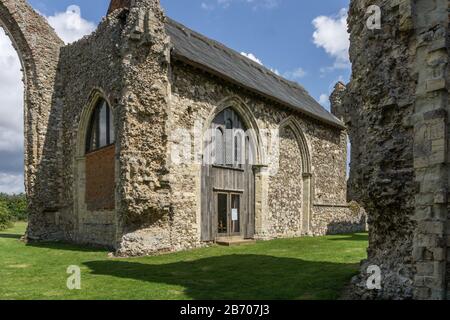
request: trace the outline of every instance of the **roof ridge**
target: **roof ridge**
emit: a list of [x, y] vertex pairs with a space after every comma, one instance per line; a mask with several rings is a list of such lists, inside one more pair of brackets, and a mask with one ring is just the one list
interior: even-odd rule
[[307, 93], [306, 89], [302, 85], [297, 82], [289, 80], [282, 76], [277, 74], [271, 70], [267, 67], [254, 61], [246, 56], [218, 41], [208, 37], [196, 31], [173, 19], [169, 17], [166, 17], [167, 21], [183, 32], [190, 36], [193, 35], [203, 42], [210, 43], [217, 46], [219, 50], [220, 49], [227, 53], [232, 53], [237, 57], [249, 63], [253, 67], [273, 77], [279, 81], [284, 83], [292, 88], [299, 89], [306, 93]]
[[166, 16], [165, 25], [177, 57], [196, 66], [223, 77], [261, 95], [269, 98], [290, 108], [293, 108], [309, 116], [332, 125], [341, 128], [345, 128], [344, 124], [315, 100], [302, 85], [296, 82], [289, 80], [238, 52], [215, 40], [205, 36]]

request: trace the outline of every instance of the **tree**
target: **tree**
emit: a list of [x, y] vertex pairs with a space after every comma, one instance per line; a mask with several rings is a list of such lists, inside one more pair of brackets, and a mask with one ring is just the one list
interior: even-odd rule
[[13, 226], [12, 219], [10, 212], [6, 203], [4, 200], [0, 199], [0, 230], [3, 230], [9, 228]]

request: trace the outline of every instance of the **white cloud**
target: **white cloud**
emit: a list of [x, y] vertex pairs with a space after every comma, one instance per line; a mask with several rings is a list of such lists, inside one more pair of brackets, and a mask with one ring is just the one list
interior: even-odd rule
[[337, 69], [344, 69], [350, 67], [349, 56], [349, 48], [350, 44], [349, 35], [347, 29], [347, 15], [348, 17], [347, 9], [341, 9], [337, 15], [331, 16], [320, 16], [316, 18], [312, 22], [315, 28], [315, 32], [313, 34], [313, 39], [314, 43], [317, 47], [322, 48], [335, 60], [333, 66], [326, 67], [321, 69], [322, 72], [331, 71]]
[[276, 8], [280, 4], [281, 0], [210, 0], [201, 3], [201, 8], [209, 11], [215, 9], [216, 7], [225, 9], [229, 7], [234, 3], [240, 2], [241, 3], [245, 3], [249, 5], [254, 9], [262, 8], [265, 9], [271, 9]]
[[[24, 112], [23, 107], [23, 95], [24, 89], [22, 79], [21, 65], [18, 56], [9, 39], [0, 27], [0, 138], [0, 192], [17, 193], [24, 191], [23, 174], [23, 153], [24, 141], [23, 116]], [[69, 6], [65, 12], [56, 14], [47, 18], [49, 22], [63, 40], [67, 43], [75, 41], [87, 34], [91, 33], [95, 28], [95, 24], [89, 22], [81, 17], [81, 12], [79, 6]]]
[[11, 42], [2, 29], [0, 31], [0, 122], [0, 154], [4, 152], [22, 152], [23, 148], [23, 88], [21, 66], [19, 59], [15, 50], [12, 46]]
[[270, 68], [270, 72], [271, 71], [276, 74], [276, 75], [281, 76], [281, 75], [278, 69], [276, 69]]
[[302, 68], [301, 67], [294, 69], [295, 70], [285, 72], [283, 75], [286, 78], [295, 81], [301, 79], [307, 75], [307, 72]]
[[23, 174], [9, 174], [1, 173], [0, 171], [0, 193], [15, 194], [23, 193], [24, 191], [24, 178]]
[[263, 65], [262, 61], [254, 55], [255, 54], [249, 53], [241, 52], [241, 56], [242, 55], [257, 63], [261, 65]]
[[205, 10], [209, 11], [214, 9], [214, 5], [206, 3], [207, 2], [203, 2], [201, 3], [201, 7], [204, 11]]
[[23, 86], [20, 60], [8, 37], [0, 27], [0, 128], [0, 192], [9, 193], [20, 193], [24, 191], [24, 184], [23, 173], [19, 172], [23, 169], [23, 148], [24, 144], [23, 127]]
[[319, 98], [319, 103], [325, 107], [327, 107], [329, 104], [329, 95], [327, 94], [321, 94]]
[[89, 34], [93, 32], [96, 28], [95, 24], [86, 20], [81, 17], [81, 10], [79, 6], [75, 5], [72, 5], [67, 8], [65, 12], [56, 13], [55, 15], [47, 17], [48, 22], [52, 26], [63, 41], [67, 43], [71, 43], [80, 39], [84, 36]]

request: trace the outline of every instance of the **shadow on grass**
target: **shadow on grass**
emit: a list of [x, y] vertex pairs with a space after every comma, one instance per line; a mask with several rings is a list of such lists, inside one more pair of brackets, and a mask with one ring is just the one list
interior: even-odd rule
[[13, 239], [19, 239], [23, 236], [22, 235], [16, 234], [12, 234], [0, 233], [0, 238]]
[[106, 247], [102, 246], [86, 245], [80, 245], [63, 242], [45, 242], [31, 241], [26, 244], [27, 246], [37, 248], [48, 249], [52, 249], [66, 251], [83, 252], [87, 253], [88, 252], [105, 252], [111, 251]]
[[363, 241], [367, 242], [369, 241], [368, 234], [360, 233], [362, 234], [353, 234], [345, 235], [344, 237], [328, 239], [331, 241]]
[[153, 283], [175, 285], [184, 287], [186, 295], [190, 298], [199, 300], [224, 299], [334, 299], [339, 297], [343, 288], [358, 269], [358, 264], [342, 264], [326, 262], [314, 262], [291, 258], [285, 258], [261, 255], [228, 255], [207, 258], [186, 262], [187, 261], [165, 264], [147, 264], [135, 262], [111, 260], [86, 262], [85, 265], [92, 270], [93, 275], [104, 275]]

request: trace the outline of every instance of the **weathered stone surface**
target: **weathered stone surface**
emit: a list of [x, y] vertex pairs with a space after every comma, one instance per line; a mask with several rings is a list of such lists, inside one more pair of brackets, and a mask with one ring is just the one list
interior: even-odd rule
[[[16, 2], [0, 0], [0, 20], [11, 19], [12, 38], [21, 37], [37, 39], [36, 52], [31, 52], [30, 62], [37, 64], [25, 72], [38, 72], [27, 86], [27, 94], [32, 102], [26, 109], [37, 113], [31, 117], [33, 134], [27, 135], [30, 170], [26, 180], [32, 187], [27, 189], [32, 209], [28, 237], [37, 240], [59, 240], [107, 246], [125, 257], [188, 249], [207, 245], [201, 241], [201, 164], [203, 149], [203, 132], [210, 127], [211, 118], [219, 108], [233, 107], [256, 129], [258, 161], [255, 165], [255, 238], [262, 239], [359, 231], [365, 229], [364, 212], [350, 208], [346, 200], [346, 132], [341, 127], [316, 120], [292, 109], [173, 58], [170, 39], [166, 34], [164, 14], [158, 0], [118, 1], [111, 3], [110, 14], [102, 20], [95, 32], [72, 44], [64, 46], [45, 22], [22, 1]], [[104, 168], [109, 176], [114, 171], [115, 194], [113, 206], [110, 190], [103, 190], [109, 197], [96, 206], [90, 196], [96, 186], [85, 187], [91, 176], [100, 177], [102, 171], [86, 157], [86, 137], [93, 109], [100, 98], [105, 99], [112, 108], [116, 141], [115, 146], [104, 150], [104, 159], [110, 162]], [[20, 29], [22, 16], [14, 20], [14, 8], [20, 8], [29, 15], [35, 29]], [[194, 151], [186, 162], [174, 163], [174, 153], [179, 149]], [[280, 153], [272, 146], [281, 128]], [[175, 135], [180, 128], [189, 132], [187, 141]], [[110, 177], [101, 177], [97, 183], [105, 183], [112, 189]], [[17, 49], [24, 54], [29, 54], [25, 45]], [[34, 63], [37, 53], [44, 58]], [[39, 151], [40, 158], [29, 158]], [[278, 81], [284, 81], [266, 71]]]
[[[445, 246], [447, 234], [444, 223], [448, 218], [447, 196], [448, 190], [448, 135], [448, 47], [444, 39], [448, 36], [448, 1], [407, 0], [399, 1], [382, 0], [376, 1], [352, 0], [349, 14], [349, 27], [351, 34], [350, 56], [353, 66], [352, 78], [344, 93], [344, 97], [339, 112], [347, 123], [352, 144], [352, 159], [350, 179], [350, 194], [368, 211], [370, 231], [370, 243], [368, 259], [362, 266], [361, 275], [353, 279], [352, 295], [357, 298], [402, 299], [444, 299], [449, 277], [444, 262], [446, 253]], [[382, 270], [382, 290], [369, 291], [365, 285], [368, 265], [379, 265]], [[378, 5], [382, 12], [382, 30], [369, 30], [366, 25], [368, 5]]]
[[14, 46], [18, 53], [24, 72], [25, 94], [24, 118], [25, 138], [25, 188], [30, 202], [29, 218], [31, 223], [28, 228], [27, 233], [29, 239], [54, 238], [59, 237], [60, 233], [56, 225], [60, 203], [59, 194], [61, 186], [61, 176], [57, 169], [60, 164], [60, 151], [57, 149], [61, 119], [61, 111], [54, 94], [56, 73], [59, 60], [59, 52], [63, 43], [43, 17], [36, 13], [25, 0], [1, 0], [0, 5], [0, 25], [10, 37]]
[[109, 14], [116, 10], [121, 9], [128, 9], [130, 8], [133, 1], [134, 0], [111, 0], [108, 10], [108, 14]]

